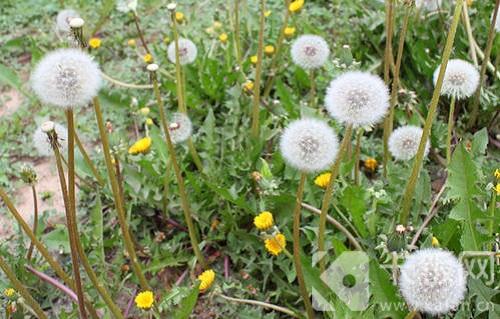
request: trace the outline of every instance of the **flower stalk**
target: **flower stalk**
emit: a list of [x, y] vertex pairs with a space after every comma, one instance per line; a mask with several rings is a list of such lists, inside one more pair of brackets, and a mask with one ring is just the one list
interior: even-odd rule
[[261, 76], [262, 70], [263, 50], [265, 19], [265, 13], [266, 5], [265, 0], [260, 0], [260, 18], [258, 40], [257, 61], [255, 75], [253, 96], [252, 109], [252, 117], [251, 136], [255, 139], [259, 138], [260, 130], [259, 118], [260, 110]]
[[358, 128], [357, 132], [356, 141], [355, 151], [354, 166], [354, 181], [355, 185], [359, 185], [360, 173], [360, 161], [361, 143], [361, 139], [363, 135], [364, 131], [363, 128]]
[[310, 301], [309, 296], [305, 282], [300, 254], [300, 229], [301, 209], [301, 205], [303, 197], [305, 180], [306, 180], [306, 173], [301, 173], [299, 185], [297, 190], [295, 207], [293, 217], [293, 258], [296, 271], [297, 281], [298, 279], [300, 293], [302, 297], [307, 314], [309, 319], [314, 319], [314, 312]]
[[121, 229], [126, 250], [129, 256], [133, 271], [140, 283], [141, 289], [146, 290], [150, 290], [149, 285], [144, 275], [136, 254], [135, 249], [127, 222], [124, 205], [121, 197], [118, 183], [111, 157], [110, 146], [103, 119], [99, 101], [96, 96], [93, 100], [93, 104], [98, 126], [103, 149], [104, 157], [113, 195], [119, 223]]
[[[33, 232], [36, 237], [38, 226], [38, 204], [36, 188], [34, 184], [31, 185], [31, 186], [33, 198], [34, 214], [33, 221]], [[26, 257], [28, 261], [31, 261], [32, 256], [34, 247], [34, 244], [31, 240], [27, 255], [27, 257]]]
[[456, 98], [454, 94], [451, 98], [449, 113], [447, 132], [446, 145], [446, 163], [448, 167], [451, 161], [451, 144], [453, 132], [454, 124], [454, 113], [456, 101]]
[[[318, 249], [321, 253], [325, 251], [325, 235], [327, 215], [330, 204], [332, 199], [333, 193], [333, 184], [339, 173], [340, 165], [348, 146], [351, 142], [352, 131], [353, 129], [352, 125], [348, 125], [347, 127], [342, 141], [335, 161], [331, 168], [330, 173], [331, 175], [322, 200], [321, 212], [319, 221], [318, 240]], [[324, 271], [325, 267], [325, 263], [323, 259], [319, 261], [321, 271]]]
[[151, 78], [159, 110], [160, 118], [165, 136], [165, 138], [172, 165], [177, 181], [179, 189], [179, 195], [181, 199], [181, 205], [183, 210], [186, 223], [188, 228], [188, 232], [193, 250], [198, 261], [202, 266], [203, 268], [207, 269], [208, 265], [200, 249], [191, 213], [189, 202], [185, 188], [184, 180], [181, 171], [176, 155], [173, 143], [171, 139], [169, 127], [162, 98], [160, 92], [157, 78], [156, 71], [151, 71]]
[[425, 147], [431, 132], [432, 124], [436, 113], [446, 69], [452, 50], [456, 32], [460, 18], [460, 15], [462, 10], [463, 0], [457, 0], [454, 14], [451, 26], [447, 38], [443, 54], [442, 61], [437, 81], [435, 87], [430, 105], [428, 110], [428, 114], [424, 126], [422, 136], [414, 162], [411, 174], [408, 180], [402, 200], [400, 218], [400, 224], [406, 226], [408, 222], [412, 200], [419, 174], [422, 167], [422, 164], [425, 152]]

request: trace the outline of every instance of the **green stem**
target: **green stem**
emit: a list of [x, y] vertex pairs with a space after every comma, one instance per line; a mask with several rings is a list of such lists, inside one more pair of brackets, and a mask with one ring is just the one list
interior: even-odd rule
[[413, 310], [415, 311], [412, 311], [406, 315], [404, 319], [412, 319], [417, 315], [417, 311]]
[[[384, 82], [389, 86], [390, 78], [390, 71], [391, 61], [393, 57], [392, 54], [392, 48], [393, 26], [394, 16], [393, 12], [394, 8], [393, 0], [385, 0], [385, 22], [386, 44], [384, 52]], [[388, 121], [385, 121], [384, 126], [383, 149], [384, 156], [384, 160], [389, 158], [388, 141], [388, 128], [385, 126], [388, 125]], [[387, 162], [384, 162], [383, 169], [383, 173], [384, 179], [387, 175]]]
[[90, 158], [83, 145], [76, 131], [74, 132], [75, 140], [76, 144], [86, 163], [91, 170], [98, 183], [101, 187], [104, 187], [105, 183], [104, 181], [98, 172], [97, 169]]
[[296, 313], [291, 310], [287, 308], [268, 303], [255, 300], [247, 299], [243, 299], [235, 298], [223, 295], [224, 294], [219, 294], [218, 296], [226, 300], [238, 303], [253, 305], [269, 309], [287, 314], [287, 315], [295, 318], [299, 318], [299, 317]]
[[83, 319], [87, 318], [87, 316], [84, 304], [84, 296], [80, 273], [78, 247], [79, 238], [76, 215], [75, 174], [75, 164], [74, 151], [75, 147], [74, 128], [74, 118], [72, 109], [67, 109], [66, 112], [68, 136], [68, 188], [66, 188], [66, 183], [63, 170], [59, 152], [57, 145], [54, 142], [54, 150], [59, 159], [58, 162], [58, 170], [61, 187], [63, 194], [67, 189], [67, 198], [65, 202], [66, 216], [71, 252], [71, 256], [73, 267], [74, 278], [76, 286], [76, 292], [78, 299], [78, 303], [80, 314]]
[[14, 272], [0, 255], [0, 267], [6, 275], [14, 288], [24, 299], [24, 301], [28, 304], [39, 319], [46, 319], [48, 318], [45, 314], [39, 303], [36, 301], [25, 287], [16, 277]]
[[454, 114], [456, 98], [455, 96], [452, 96], [450, 104], [449, 116], [448, 121], [447, 139], [446, 142], [446, 163], [448, 167], [451, 161], [451, 142], [453, 133], [454, 123]]
[[460, 18], [461, 9], [463, 4], [463, 0], [457, 0], [452, 23], [448, 34], [441, 65], [440, 70], [433, 94], [431, 102], [428, 110], [428, 114], [424, 126], [422, 136], [414, 162], [412, 172], [406, 186], [402, 201], [400, 217], [400, 223], [405, 226], [407, 225], [413, 196], [415, 189], [417, 180], [421, 169], [425, 151], [425, 146], [430, 135], [433, 121], [436, 113], [446, 68], [451, 54], [457, 28]]
[[[322, 201], [321, 212], [319, 221], [318, 240], [318, 252], [325, 252], [325, 235], [327, 215], [330, 204], [333, 194], [333, 186], [334, 182], [338, 175], [341, 163], [347, 148], [347, 147], [351, 142], [352, 129], [352, 125], [347, 126], [347, 127], [336, 158], [334, 163], [331, 168], [331, 176], [328, 184], [325, 191]], [[319, 262], [321, 271], [324, 271], [325, 267], [325, 263], [322, 258]]]
[[390, 156], [388, 148], [388, 142], [390, 134], [392, 133], [394, 120], [394, 109], [397, 103], [397, 99], [398, 95], [400, 79], [399, 80], [400, 71], [404, 49], [404, 45], [410, 17], [412, 10], [412, 5], [407, 5], [406, 8], [400, 35], [398, 43], [398, 48], [395, 66], [391, 91], [390, 104], [388, 115], [386, 117], [384, 123], [383, 139], [384, 151], [384, 177], [386, 177], [387, 171], [387, 165], [390, 160]]
[[106, 132], [98, 98], [96, 96], [93, 100], [94, 109], [100, 134], [107, 171], [111, 186], [119, 222], [121, 229], [125, 246], [130, 259], [133, 271], [140, 283], [142, 290], [150, 290], [149, 284], [144, 276], [142, 269], [137, 258], [134, 245], [132, 241], [128, 225], [126, 219], [125, 209], [121, 197], [119, 187], [111, 157], [111, 155], [108, 137]]
[[295, 207], [294, 211], [293, 228], [293, 251], [294, 263], [296, 271], [297, 281], [298, 279], [300, 293], [302, 297], [307, 314], [309, 319], [314, 319], [314, 312], [310, 301], [309, 296], [304, 278], [303, 270], [302, 269], [300, 241], [300, 229], [301, 209], [302, 197], [303, 199], [304, 186], [306, 178], [306, 173], [301, 173], [299, 185], [297, 190]]
[[241, 51], [240, 30], [240, 23], [239, 14], [240, 0], [235, 0], [234, 7], [234, 37], [233, 35], [236, 54], [236, 58], [241, 71], [242, 57]]
[[258, 40], [257, 60], [256, 68], [254, 86], [253, 102], [252, 111], [252, 120], [251, 135], [254, 139], [258, 139], [260, 130], [259, 117], [260, 111], [261, 75], [262, 71], [263, 53], [264, 32], [265, 22], [265, 0], [260, 0], [260, 20]]
[[183, 93], [182, 80], [182, 73], [180, 61], [179, 48], [179, 37], [175, 15], [175, 11], [171, 12], [172, 27], [172, 31], [174, 36], [175, 50], [175, 56], [176, 62], [175, 60], [176, 78], [176, 85], [178, 104], [178, 108], [180, 112], [187, 113], [185, 106]]
[[179, 195], [181, 199], [181, 204], [184, 214], [192, 247], [196, 257], [203, 268], [207, 268], [207, 263], [200, 249], [192, 217], [186, 190], [180, 167], [177, 159], [174, 146], [171, 140], [169, 126], [165, 112], [163, 101], [160, 92], [156, 75], [153, 71], [151, 74], [155, 96], [157, 100], [161, 121], [170, 157], [177, 181], [179, 189]]
[[354, 164], [354, 181], [355, 185], [359, 185], [360, 166], [359, 161], [360, 163], [361, 142], [361, 138], [362, 138], [364, 132], [363, 128], [358, 128], [357, 132], [356, 141], [355, 155]]
[[311, 69], [309, 74], [310, 78], [310, 100], [311, 106], [313, 109], [316, 105], [316, 91], [315, 82], [314, 69]]
[[276, 74], [278, 73], [280, 68], [279, 64], [283, 45], [285, 37], [284, 31], [288, 25], [288, 21], [290, 16], [289, 6], [292, 0], [285, 0], [285, 11], [283, 20], [283, 24], [279, 34], [276, 46], [276, 51], [271, 62], [270, 70], [270, 74], [266, 82], [263, 96], [265, 100], [268, 97], [273, 86]]
[[[37, 194], [35, 185], [31, 185], [33, 198], [34, 206], [34, 211], [33, 232], [36, 237], [38, 225], [38, 207]], [[30, 244], [26, 258], [30, 263], [33, 252], [34, 246], [34, 244], [31, 240]]]
[[[496, 201], [497, 195], [496, 190], [493, 190], [493, 193], [489, 208], [490, 218], [490, 220], [488, 224], [488, 232], [489, 238], [493, 238], [494, 230], [494, 223], [496, 206], [497, 199]], [[491, 251], [492, 249], [492, 242], [490, 241], [488, 245], [488, 250]]]
[[481, 91], [482, 86], [485, 78], [487, 67], [489, 62], [495, 36], [496, 32], [495, 31], [496, 20], [498, 19], [498, 15], [500, 0], [496, 0], [496, 3], [489, 29], [487, 44], [484, 52], [484, 56], [480, 72], [479, 86], [476, 91], [474, 96], [474, 100], [469, 120], [467, 124], [467, 128], [471, 128], [476, 125], [477, 118], [479, 114], [479, 110]]

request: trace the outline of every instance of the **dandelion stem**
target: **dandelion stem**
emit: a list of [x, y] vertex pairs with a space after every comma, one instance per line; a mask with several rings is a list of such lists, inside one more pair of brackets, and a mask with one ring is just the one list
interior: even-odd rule
[[125, 210], [120, 193], [119, 187], [111, 157], [109, 142], [105, 129], [104, 123], [98, 98], [96, 96], [93, 100], [94, 109], [96, 116], [98, 126], [103, 149], [106, 166], [111, 186], [119, 222], [121, 229], [125, 246], [131, 262], [133, 272], [138, 279], [143, 290], [150, 290], [149, 285], [144, 277], [142, 269], [138, 261], [133, 242], [132, 241], [129, 229], [127, 224]]
[[446, 163], [448, 167], [451, 161], [451, 144], [453, 132], [454, 124], [454, 113], [456, 101], [456, 97], [452, 96], [450, 104], [448, 123], [447, 135], [446, 144]]
[[130, 83], [126, 83], [113, 78], [103, 72], [101, 72], [101, 76], [106, 80], [111, 83], [117, 86], [120, 86], [125, 88], [138, 89], [152, 89], [152, 86], [150, 85], [134, 84]]
[[150, 53], [150, 51], [146, 42], [144, 38], [143, 33], [140, 27], [139, 22], [139, 18], [135, 10], [133, 10], [134, 22], [141, 42], [145, 50], [149, 55]]
[[183, 210], [186, 223], [188, 228], [188, 232], [193, 250], [198, 261], [205, 270], [207, 267], [207, 263], [200, 249], [192, 217], [186, 190], [185, 189], [184, 180], [182, 176], [181, 169], [177, 160], [174, 146], [171, 139], [168, 121], [165, 112], [163, 101], [160, 92], [156, 75], [157, 74], [151, 71], [151, 76], [155, 95], [159, 109], [160, 117], [170, 157], [177, 181], [179, 189], [179, 195], [181, 199], [181, 205]]
[[[33, 224], [33, 232], [36, 237], [38, 226], [38, 205], [37, 194], [35, 185], [31, 185], [32, 190], [34, 211]], [[32, 240], [30, 243], [26, 259], [27, 257], [28, 263], [31, 259], [34, 247], [34, 243]]]
[[270, 74], [266, 82], [263, 97], [265, 100], [269, 95], [273, 86], [276, 74], [279, 72], [279, 64], [283, 45], [285, 36], [284, 32], [288, 25], [288, 21], [290, 16], [289, 6], [292, 0], [285, 0], [285, 11], [284, 15], [282, 28], [280, 29], [280, 33], [276, 45], [276, 51], [271, 62], [270, 70]]
[[14, 288], [24, 299], [27, 304], [31, 307], [31, 310], [35, 313], [37, 318], [42, 319], [46, 319], [48, 318], [45, 314], [39, 303], [35, 300], [29, 292], [24, 286], [17, 278], [14, 272], [5, 261], [0, 254], [0, 267], [6, 275]]
[[363, 128], [358, 128], [357, 132], [356, 141], [355, 153], [354, 164], [354, 181], [355, 185], [359, 185], [359, 173], [360, 169], [359, 165], [360, 159], [361, 143], [361, 139], [363, 135], [364, 131]]
[[400, 222], [402, 225], [406, 226], [408, 221], [412, 200], [416, 185], [417, 180], [421, 169], [425, 151], [425, 146], [430, 135], [433, 121], [436, 113], [446, 69], [452, 50], [456, 32], [460, 17], [461, 9], [463, 4], [463, 0], [457, 0], [452, 23], [448, 34], [441, 65], [430, 105], [428, 111], [427, 117], [424, 126], [422, 136], [414, 162], [411, 174], [407, 182], [401, 205]]
[[85, 319], [87, 316], [84, 304], [84, 296], [80, 273], [78, 247], [79, 238], [78, 231], [76, 214], [75, 177], [75, 164], [74, 151], [75, 147], [74, 126], [74, 118], [72, 109], [66, 110], [68, 141], [68, 183], [67, 188], [61, 160], [57, 142], [52, 143], [56, 159], [60, 182], [63, 198], [66, 197], [65, 204], [66, 216], [71, 252], [71, 256], [73, 267], [74, 278], [76, 287], [76, 292], [78, 299], [78, 304], [80, 312], [80, 316]]
[[315, 82], [314, 69], [311, 69], [310, 74], [309, 72], [310, 82], [310, 100], [311, 106], [313, 109], [316, 105], [316, 93]]
[[[390, 160], [390, 157], [388, 147], [388, 143], [389, 137], [392, 132], [393, 128], [394, 116], [394, 109], [397, 103], [397, 96], [399, 89], [399, 78], [402, 59], [404, 49], [404, 45], [410, 17], [412, 10], [412, 4], [410, 5], [406, 5], [406, 8], [402, 26], [401, 31], [399, 36], [398, 47], [396, 62], [394, 69], [392, 86], [391, 90], [390, 105], [388, 114], [385, 119], [384, 124], [383, 138], [384, 152], [384, 177], [388, 176], [387, 175], [387, 165]], [[388, 83], [388, 80], [385, 81]]]
[[479, 108], [481, 93], [481, 91], [485, 77], [487, 68], [489, 62], [495, 36], [495, 28], [496, 22], [498, 15], [500, 0], [496, 0], [496, 3], [489, 29], [487, 44], [484, 52], [484, 56], [480, 72], [479, 86], [476, 91], [474, 96], [474, 100], [469, 120], [467, 124], [467, 128], [472, 128], [476, 123], [479, 112]]
[[249, 299], [243, 299], [230, 297], [222, 294], [219, 294], [220, 297], [226, 300], [239, 303], [253, 305], [265, 308], [272, 309], [272, 310], [284, 313], [292, 317], [296, 318], [300, 318], [296, 313], [291, 310], [287, 308], [268, 303]]
[[[487, 230], [488, 230], [488, 232], [489, 238], [493, 238], [494, 223], [497, 198], [497, 192], [493, 189], [493, 193], [489, 207], [490, 219]], [[488, 250], [491, 251], [492, 249], [492, 242], [490, 241], [488, 245]]]
[[98, 172], [97, 169], [90, 158], [90, 157], [86, 151], [75, 129], [74, 135], [77, 146], [84, 159], [84, 160], [91, 170], [98, 183], [101, 187], [105, 187], [105, 183], [104, 181]]
[[[318, 250], [321, 252], [325, 252], [325, 235], [327, 215], [330, 204], [333, 194], [333, 186], [334, 182], [338, 175], [341, 163], [348, 146], [351, 142], [352, 129], [352, 125], [348, 125], [346, 129], [341, 145], [334, 163], [331, 168], [330, 172], [331, 176], [325, 191], [322, 201], [321, 212], [319, 221], [318, 240]], [[321, 271], [323, 271], [325, 266], [324, 260], [320, 260], [319, 263]]]
[[233, 36], [236, 55], [237, 62], [240, 67], [240, 71], [241, 70], [242, 58], [241, 50], [240, 29], [239, 9], [240, 7], [240, 0], [235, 0], [234, 3], [234, 36]]
[[467, 1], [466, 1], [463, 6], [463, 20], [464, 24], [467, 34], [468, 37], [470, 54], [474, 64], [477, 68], [478, 64], [478, 60], [476, 52], [474, 45], [474, 39], [472, 34], [472, 30], [470, 22], [470, 18], [468, 12], [468, 6]]
[[259, 117], [260, 111], [261, 75], [262, 71], [263, 49], [264, 36], [265, 18], [265, 0], [260, 0], [260, 21], [258, 39], [257, 61], [255, 75], [254, 88], [253, 97], [252, 116], [252, 120], [251, 135], [254, 139], [258, 139], [260, 130]]
[[309, 319], [314, 319], [314, 314], [305, 282], [302, 267], [301, 257], [300, 238], [300, 229], [301, 209], [302, 197], [303, 199], [304, 186], [306, 178], [306, 174], [301, 172], [300, 181], [298, 187], [296, 196], [296, 200], [294, 212], [293, 227], [293, 252], [294, 262], [296, 271], [297, 281], [298, 279], [300, 293], [302, 297], [307, 314]]

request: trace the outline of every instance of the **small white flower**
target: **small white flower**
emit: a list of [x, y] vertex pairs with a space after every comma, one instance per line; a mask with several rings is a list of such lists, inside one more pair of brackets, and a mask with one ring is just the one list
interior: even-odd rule
[[[443, 81], [441, 92], [442, 95], [446, 95], [460, 100], [472, 96], [476, 90], [479, 84], [479, 80], [480, 76], [478, 70], [470, 63], [466, 61], [458, 59], [452, 59], [448, 62]], [[435, 70], [433, 78], [434, 84], [435, 86], [439, 74], [441, 65]]]
[[169, 123], [169, 131], [172, 142], [175, 144], [181, 143], [187, 140], [191, 136], [192, 132], [192, 123], [188, 116], [183, 113], [177, 112], [172, 114]]
[[302, 35], [296, 39], [293, 43], [291, 47], [291, 56], [294, 63], [307, 70], [312, 69], [318, 68], [324, 65], [327, 60], [329, 56], [330, 52], [328, 45], [325, 40], [321, 37], [316, 35]]
[[459, 261], [452, 253], [439, 249], [433, 248], [418, 251], [409, 256], [401, 268], [401, 273], [399, 286], [402, 294], [408, 305], [416, 310], [434, 315], [443, 314], [457, 307], [463, 299], [466, 289], [466, 273], [462, 265]]
[[49, 53], [43, 57], [36, 67], [31, 75], [31, 83], [33, 89], [42, 102], [64, 108], [70, 108], [83, 106], [89, 103], [92, 98], [96, 96], [102, 84], [99, 66], [92, 59], [89, 55], [77, 49], [59, 49]]
[[442, 6], [442, 0], [416, 0], [415, 3], [416, 7], [419, 8], [423, 8], [427, 10], [428, 11], [435, 11], [441, 8]]
[[320, 120], [309, 118], [294, 121], [286, 127], [281, 137], [280, 144], [281, 153], [288, 164], [301, 171], [308, 172], [313, 172], [323, 170], [332, 164], [338, 152], [338, 139], [332, 128], [325, 122]]
[[53, 151], [46, 132], [43, 131], [51, 128], [55, 131], [58, 138], [60, 153], [67, 149], [67, 143], [68, 139], [67, 134], [67, 128], [57, 123], [47, 121], [37, 128], [34, 133], [32, 138], [33, 140], [33, 145], [37, 151], [40, 156], [49, 156], [53, 155]]
[[138, 1], [136, 0], [119, 0], [117, 3], [117, 10], [121, 12], [126, 13], [131, 11], [135, 12], [137, 11]]
[[[388, 143], [389, 150], [396, 159], [405, 161], [413, 158], [416, 154], [419, 146], [423, 131], [420, 127], [409, 125], [400, 127], [392, 132], [389, 138]], [[424, 157], [428, 154], [429, 150], [429, 141], [426, 142]]]
[[74, 18], [80, 18], [80, 17], [79, 13], [74, 10], [70, 9], [66, 9], [59, 12], [56, 18], [56, 29], [60, 34], [67, 33], [70, 31], [70, 21]]
[[325, 101], [326, 107], [330, 115], [338, 121], [342, 123], [352, 124], [354, 126], [361, 126], [374, 125], [383, 119], [389, 107], [389, 95], [387, 87], [383, 81], [379, 77], [366, 72], [352, 71], [343, 74], [331, 82], [327, 90]]
[[[189, 64], [193, 63], [197, 56], [197, 49], [195, 44], [191, 40], [183, 38], [178, 38], [179, 50], [179, 60], [181, 65]], [[167, 54], [169, 59], [172, 63], [176, 63], [176, 54], [175, 41], [173, 41], [169, 44]]]

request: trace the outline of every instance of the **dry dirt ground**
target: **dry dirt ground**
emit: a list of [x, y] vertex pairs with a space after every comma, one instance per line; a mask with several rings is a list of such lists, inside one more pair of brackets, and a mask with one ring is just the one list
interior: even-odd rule
[[[39, 216], [50, 210], [55, 210], [55, 213], [51, 214], [48, 220], [51, 223], [62, 223], [64, 214], [64, 206], [62, 197], [59, 186], [58, 178], [53, 159], [49, 158], [41, 158], [33, 162], [31, 162], [38, 176], [38, 181], [36, 188], [38, 195]], [[21, 186], [15, 192], [15, 201], [16, 207], [21, 214], [31, 226], [34, 212], [33, 207], [33, 197], [31, 187], [16, 183]], [[23, 97], [20, 93], [15, 90], [9, 90], [0, 94], [0, 119], [8, 121], [10, 116], [21, 106]], [[17, 228], [12, 217], [5, 213], [0, 215], [0, 239], [7, 238], [14, 234]], [[47, 199], [42, 201], [42, 195], [46, 195]], [[11, 185], [16, 185], [13, 180]]]

